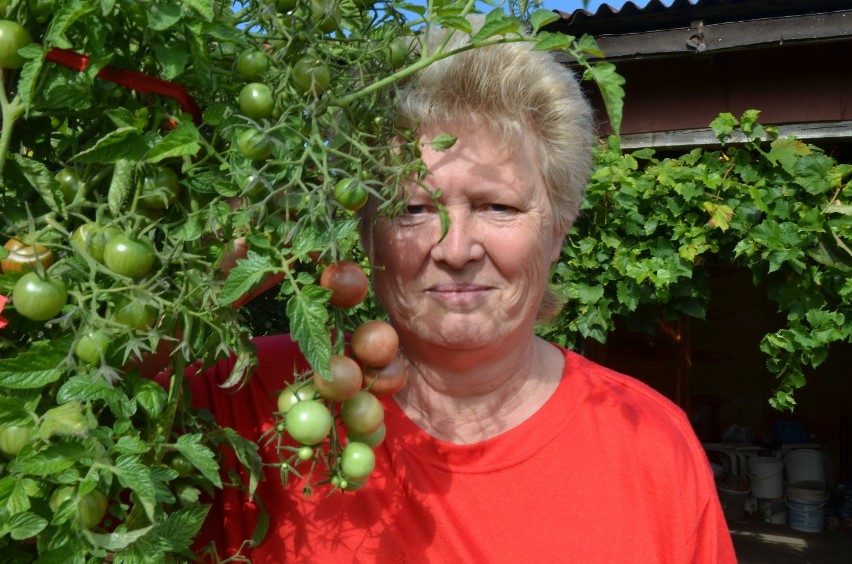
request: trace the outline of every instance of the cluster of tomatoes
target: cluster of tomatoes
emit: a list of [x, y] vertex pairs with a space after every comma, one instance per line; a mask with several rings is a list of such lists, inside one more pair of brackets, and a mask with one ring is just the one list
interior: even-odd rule
[[[276, 431], [286, 434], [299, 445], [289, 449], [294, 453], [284, 464], [290, 466], [298, 461], [312, 460], [317, 456], [316, 447], [328, 443], [322, 457], [328, 461], [329, 484], [342, 490], [351, 490], [362, 486], [375, 467], [374, 449], [385, 439], [384, 410], [377, 395], [396, 393], [404, 386], [407, 376], [405, 364], [398, 355], [399, 338], [392, 326], [384, 321], [372, 320], [360, 324], [352, 333], [349, 345], [352, 356], [337, 353], [330, 358], [330, 378], [314, 373], [287, 386], [280, 394], [278, 400], [279, 421]], [[360, 266], [353, 262], [342, 260], [330, 264], [321, 275], [321, 286], [331, 291], [330, 302], [337, 307], [348, 308], [360, 304], [367, 292], [367, 278]], [[345, 431], [345, 443], [340, 437], [339, 430]], [[340, 429], [334, 424], [337, 419], [341, 425]]]

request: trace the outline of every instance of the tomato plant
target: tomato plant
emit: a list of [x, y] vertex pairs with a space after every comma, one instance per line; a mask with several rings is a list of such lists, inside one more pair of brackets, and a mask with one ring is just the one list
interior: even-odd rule
[[[233, 376], [223, 385], [238, 388], [257, 360], [248, 338], [286, 326], [311, 368], [295, 377], [283, 369], [280, 395], [268, 407], [281, 468], [300, 462], [298, 443], [305, 443], [304, 488], [325, 487], [333, 475], [344, 490], [355, 490], [363, 481], [339, 475], [343, 433], [329, 423], [337, 417], [350, 423], [345, 432], [369, 445], [381, 440], [382, 406], [362, 386], [351, 359], [341, 363], [351, 331], [379, 311], [369, 300], [354, 211], [364, 204], [365, 193], [390, 215], [397, 212], [396, 187], [425, 175], [415, 137], [393, 108], [397, 89], [418, 70], [452, 54], [444, 48], [414, 58], [422, 27], [457, 23], [472, 7], [451, 1], [436, 11], [408, 17], [404, 2], [316, 0], [209, 1], [133, 0], [23, 0], [6, 3], [0, 28], [0, 242], [16, 239], [32, 249], [32, 257], [6, 268], [20, 253], [1, 248], [0, 296], [11, 297], [0, 319], [3, 365], [0, 375], [0, 427], [31, 426], [25, 464], [0, 464], [0, 523], [0, 553], [21, 561], [169, 561], [182, 559], [210, 509], [199, 494], [224, 488], [221, 450], [235, 453], [249, 482], [258, 480], [265, 470], [255, 437], [241, 437], [195, 409], [186, 394], [188, 365], [208, 366], [234, 354]], [[521, 30], [520, 22], [497, 12], [489, 16], [500, 33], [475, 35], [474, 42], [527, 40], [502, 33]], [[276, 281], [269, 308], [236, 307], [270, 280]], [[346, 392], [316, 392], [335, 377], [345, 365]], [[108, 503], [110, 518], [107, 535], [98, 528]], [[51, 493], [65, 488], [65, 503], [50, 501]], [[552, 15], [544, 10], [531, 27], [541, 27]], [[577, 61], [587, 53], [565, 40]], [[271, 326], [256, 324], [267, 312], [274, 315]], [[379, 392], [385, 379], [378, 377], [369, 386]], [[181, 523], [163, 536], [164, 525]]]
[[329, 301], [334, 306], [342, 308], [350, 308], [362, 302], [367, 294], [369, 283], [365, 273], [359, 265], [349, 260], [333, 262], [323, 270], [320, 279], [320, 286], [332, 291]]
[[66, 304], [68, 296], [65, 284], [59, 279], [43, 278], [35, 272], [29, 272], [21, 277], [15, 285], [12, 293], [13, 303], [17, 312], [23, 316], [36, 321], [46, 321], [57, 315]]

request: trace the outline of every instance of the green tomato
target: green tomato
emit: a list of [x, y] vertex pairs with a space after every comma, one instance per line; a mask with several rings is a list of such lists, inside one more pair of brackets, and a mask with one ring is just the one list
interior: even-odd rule
[[74, 199], [79, 190], [81, 184], [78, 174], [72, 169], [68, 168], [64, 168], [55, 174], [55, 179], [59, 184], [59, 186], [64, 200], [66, 204], [71, 203]]
[[348, 433], [348, 440], [351, 442], [359, 442], [367, 445], [374, 449], [381, 445], [383, 443], [386, 436], [386, 427], [383, 422], [376, 431], [368, 434], [360, 434], [350, 431]]
[[57, 315], [66, 304], [68, 295], [65, 285], [60, 279], [41, 278], [36, 272], [29, 272], [21, 277], [14, 287], [12, 296], [16, 311], [23, 316], [36, 321], [45, 321]]
[[104, 257], [104, 250], [107, 243], [114, 236], [120, 234], [119, 230], [113, 227], [104, 227], [92, 222], [87, 222], [79, 226], [72, 235], [71, 242], [73, 247], [79, 252], [83, 254], [87, 254], [96, 261], [103, 263]]
[[94, 490], [79, 498], [77, 502], [78, 517], [81, 526], [87, 529], [91, 529], [98, 525], [105, 515], [108, 503], [106, 496], [99, 491]]
[[30, 442], [32, 434], [32, 427], [28, 426], [9, 425], [9, 426], [0, 427], [0, 451], [12, 458], [16, 457], [23, 447]]
[[333, 422], [333, 418], [327, 407], [322, 402], [315, 400], [296, 402], [287, 412], [285, 418], [285, 424], [287, 432], [295, 441], [304, 445], [312, 446], [321, 442], [329, 435]]
[[272, 115], [275, 105], [273, 94], [271, 88], [265, 84], [256, 82], [252, 82], [243, 87], [239, 94], [238, 102], [242, 113], [251, 118], [256, 119], [266, 118]]
[[149, 209], [160, 210], [170, 207], [179, 195], [181, 191], [181, 186], [177, 175], [172, 169], [165, 167], [157, 167], [144, 176], [138, 200], [139, 205]]
[[317, 393], [316, 389], [311, 381], [290, 384], [278, 396], [277, 406], [280, 413], [286, 413], [296, 402], [312, 400], [316, 397]]
[[404, 41], [400, 39], [393, 39], [385, 50], [385, 63], [394, 70], [401, 68], [405, 64], [408, 53], [408, 47]]
[[82, 361], [89, 364], [95, 364], [104, 356], [112, 339], [105, 333], [101, 330], [92, 330], [87, 332], [76, 342], [74, 351], [77, 357]]
[[310, 18], [312, 23], [321, 31], [325, 33], [329, 33], [339, 28], [339, 21], [338, 6], [336, 0], [311, 0], [311, 14]]
[[273, 148], [272, 142], [263, 132], [253, 129], [246, 129], [239, 133], [237, 140], [237, 148], [242, 155], [254, 161], [261, 161], [266, 159], [272, 154]]
[[366, 444], [359, 442], [349, 442], [343, 449], [341, 455], [340, 466], [341, 470], [346, 477], [351, 479], [358, 480], [365, 478], [375, 469], [375, 455], [371, 447]]
[[18, 50], [32, 42], [32, 38], [29, 32], [21, 25], [15, 21], [5, 20], [0, 20], [0, 68], [7, 69], [16, 69], [22, 67], [26, 60], [18, 54]]
[[112, 316], [112, 320], [130, 329], [141, 331], [146, 331], [154, 325], [157, 315], [157, 311], [155, 307], [137, 299], [128, 302], [118, 307]]
[[237, 70], [246, 80], [253, 81], [257, 81], [268, 71], [270, 66], [269, 59], [263, 51], [254, 48], [250, 48], [241, 52], [238, 57], [236, 63]]
[[153, 267], [156, 256], [152, 246], [146, 241], [132, 238], [123, 233], [110, 238], [104, 249], [104, 262], [111, 271], [119, 275], [136, 278], [146, 275]]
[[301, 93], [308, 94], [318, 97], [327, 90], [331, 82], [331, 76], [330, 67], [315, 57], [309, 56], [304, 56], [297, 61], [293, 66], [292, 71], [292, 77], [296, 87]]
[[178, 453], [173, 456], [168, 465], [174, 470], [177, 471], [180, 477], [185, 477], [191, 474], [195, 471], [195, 466], [184, 456]]
[[366, 204], [368, 197], [368, 192], [362, 183], [356, 179], [352, 178], [341, 179], [336, 185], [334, 192], [335, 200], [348, 210], [355, 211], [361, 208]]
[[76, 488], [72, 486], [59, 486], [53, 493], [49, 501], [49, 507], [54, 513], [58, 512], [62, 505], [75, 497], [76, 492]]

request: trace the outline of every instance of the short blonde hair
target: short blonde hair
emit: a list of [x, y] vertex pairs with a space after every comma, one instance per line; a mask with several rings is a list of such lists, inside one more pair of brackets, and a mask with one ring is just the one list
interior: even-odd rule
[[[436, 62], [420, 72], [412, 82], [402, 88], [397, 99], [397, 113], [406, 120], [410, 120], [424, 128], [466, 120], [476, 128], [483, 128], [508, 146], [520, 140], [525, 132], [536, 144], [535, 151], [551, 205], [556, 226], [567, 231], [578, 216], [592, 164], [593, 145], [596, 141], [592, 110], [571, 70], [556, 60], [551, 52], [534, 51], [528, 41], [472, 49]], [[449, 31], [442, 28], [432, 28], [425, 48], [430, 52], [436, 50]], [[456, 31], [446, 49], [454, 49], [468, 44], [468, 34]], [[474, 29], [481, 27], [483, 16], [470, 16]]]

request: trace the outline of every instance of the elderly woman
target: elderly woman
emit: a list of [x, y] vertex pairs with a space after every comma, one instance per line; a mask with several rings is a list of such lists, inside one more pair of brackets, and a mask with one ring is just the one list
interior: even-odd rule
[[[352, 493], [318, 489], [307, 497], [298, 478], [283, 487], [274, 468], [257, 493], [272, 520], [265, 540], [251, 551], [242, 544], [253, 532], [258, 512], [251, 500], [231, 491], [214, 508], [205, 534], [223, 551], [237, 551], [257, 562], [734, 562], [733, 551], [706, 457], [682, 411], [647, 386], [594, 364], [533, 335], [536, 322], [554, 313], [557, 305], [547, 286], [550, 268], [578, 211], [591, 162], [593, 131], [590, 110], [573, 75], [548, 54], [517, 44], [470, 50], [428, 68], [400, 98], [399, 111], [418, 125], [429, 176], [404, 188], [405, 212], [388, 218], [368, 210], [362, 223], [362, 242], [373, 264], [375, 291], [398, 334], [409, 381], [401, 391], [383, 399], [387, 436], [376, 452], [377, 467], [364, 487]], [[255, 440], [271, 426], [276, 392], [286, 385], [281, 367], [307, 367], [291, 340], [284, 336], [258, 339], [259, 369], [244, 390], [230, 396], [195, 379], [195, 401], [215, 412], [220, 422]], [[431, 150], [428, 140], [447, 131], [459, 139], [450, 150]], [[449, 231], [442, 237], [439, 203], [450, 217]], [[226, 378], [231, 366], [225, 362], [214, 370], [216, 377]]]

